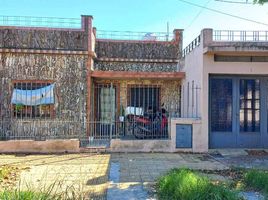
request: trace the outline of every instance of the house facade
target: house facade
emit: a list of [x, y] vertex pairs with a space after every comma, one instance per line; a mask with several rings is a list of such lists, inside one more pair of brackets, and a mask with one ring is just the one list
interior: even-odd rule
[[[203, 137], [203, 144], [210, 148], [268, 148], [267, 102], [268, 98], [267, 94], [268, 56], [268, 31], [220, 31], [209, 29], [204, 29], [201, 33], [184, 51], [184, 66], [182, 70], [186, 73], [186, 78], [183, 82], [184, 89], [193, 81], [200, 87], [199, 101], [186, 103], [186, 108], [183, 112], [183, 116], [187, 117], [192, 110], [197, 108], [197, 112], [201, 116]], [[187, 102], [186, 96], [183, 101]], [[182, 95], [187, 96], [187, 94]]]
[[91, 47], [92, 17], [88, 16], [82, 16], [81, 25], [80, 29], [34, 27], [0, 26], [0, 56], [1, 62], [0, 66], [1, 76], [1, 108], [0, 112], [1, 120], [1, 135], [2, 139], [25, 139], [44, 140], [48, 138], [70, 138], [77, 137], [77, 133], [81, 134], [86, 133], [86, 128], [81, 122], [86, 121], [87, 109], [87, 76], [93, 54], [93, 47]]
[[[152, 151], [171, 152], [183, 151], [192, 152], [206, 152], [212, 148], [267, 148], [268, 138], [267, 88], [268, 72], [265, 71], [268, 59], [268, 32], [256, 32], [214, 31], [206, 28], [186, 49], [182, 49], [183, 29], [176, 29], [171, 33], [153, 33], [109, 32], [96, 29], [92, 26], [93, 16], [81, 16], [81, 19], [72, 19], [56, 21], [56, 27], [41, 26], [44, 20], [55, 24], [55, 19], [31, 19], [34, 26], [27, 27], [8, 24], [0, 27], [0, 146], [1, 152], [77, 152], [85, 148], [108, 148], [112, 151], [127, 152], [148, 152]], [[65, 27], [67, 23], [78, 27]]]
[[171, 118], [180, 116], [180, 108], [181, 102], [180, 89], [181, 81], [185, 76], [184, 72], [180, 72], [178, 64], [182, 53], [182, 36], [183, 30], [174, 30], [173, 34], [161, 33], [120, 33], [117, 38], [106, 36], [106, 32], [98, 30], [92, 26], [93, 17], [89, 16], [82, 16], [80, 22], [82, 27], [76, 28], [48, 27], [31, 26], [27, 27], [17, 26], [0, 26], [0, 56], [1, 62], [0, 66], [1, 84], [0, 92], [1, 104], [0, 108], [1, 124], [1, 141], [29, 140], [40, 141], [66, 139], [79, 139], [79, 147], [106, 145], [113, 140], [118, 140], [114, 143], [120, 146], [121, 139], [140, 141], [151, 141], [153, 146], [156, 140], [162, 140], [169, 146], [166, 140], [171, 140]]

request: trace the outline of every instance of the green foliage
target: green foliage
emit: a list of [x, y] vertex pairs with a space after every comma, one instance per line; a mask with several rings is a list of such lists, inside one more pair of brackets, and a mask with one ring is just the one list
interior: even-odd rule
[[251, 170], [245, 173], [244, 181], [246, 186], [263, 192], [267, 194], [265, 195], [268, 195], [268, 173], [267, 171]]
[[25, 105], [20, 104], [16, 104], [15, 107], [16, 112], [18, 112], [22, 110], [24, 106]]
[[49, 194], [41, 193], [30, 191], [23, 191], [16, 190], [12, 191], [6, 191], [0, 192], [0, 199], [3, 200], [51, 200], [56, 199], [54, 200], [58, 200], [60, 199], [55, 196], [49, 196]]
[[121, 104], [120, 109], [120, 116], [125, 116], [125, 110], [123, 106]]
[[268, 3], [268, 0], [254, 0], [254, 4], [259, 4], [263, 5], [264, 3]]
[[24, 186], [18, 185], [17, 188], [11, 189], [1, 188], [0, 186], [0, 200], [63, 200], [84, 199], [88, 199], [88, 192], [84, 191], [82, 186], [81, 188], [80, 185], [78, 188], [76, 184], [72, 185], [73, 184], [69, 185], [65, 188], [61, 187], [65, 184], [64, 183], [65, 180], [56, 180], [51, 184], [44, 186], [40, 185], [40, 187], [31, 187], [30, 185], [26, 184], [26, 186]]
[[158, 180], [157, 187], [157, 192], [159, 199], [166, 200], [238, 200], [239, 198], [236, 192], [232, 191], [223, 185], [214, 185], [206, 178], [200, 176], [188, 169], [173, 169], [166, 175], [162, 177]]

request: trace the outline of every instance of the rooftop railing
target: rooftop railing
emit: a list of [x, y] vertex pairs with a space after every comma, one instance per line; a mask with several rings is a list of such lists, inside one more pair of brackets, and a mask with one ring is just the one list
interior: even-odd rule
[[97, 39], [103, 39], [122, 40], [134, 40], [153, 41], [171, 41], [173, 38], [173, 33], [161, 32], [141, 32], [123, 31], [113, 31], [97, 30]]
[[0, 26], [10, 26], [29, 27], [40, 27], [59, 28], [70, 28], [77, 29], [81, 28], [81, 19], [77, 18], [64, 18], [46, 17], [42, 17], [24, 16], [0, 16]]
[[182, 53], [182, 57], [184, 57], [188, 54], [194, 49], [198, 46], [199, 46], [201, 41], [201, 37], [200, 35], [194, 39], [187, 47], [183, 49]]
[[230, 30], [214, 30], [213, 33], [213, 41], [223, 41], [238, 42], [268, 42], [268, 31], [252, 31]]

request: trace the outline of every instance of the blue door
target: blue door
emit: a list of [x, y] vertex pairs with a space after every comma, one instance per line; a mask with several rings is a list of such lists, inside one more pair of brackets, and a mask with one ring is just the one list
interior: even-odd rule
[[268, 83], [267, 79], [260, 77], [219, 77], [215, 76], [210, 78], [210, 144], [210, 148], [262, 148], [267, 147], [267, 97]]

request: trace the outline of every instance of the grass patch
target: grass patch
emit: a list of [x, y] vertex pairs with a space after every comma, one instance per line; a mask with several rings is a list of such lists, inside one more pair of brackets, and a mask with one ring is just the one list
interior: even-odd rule
[[244, 183], [246, 186], [254, 189], [266, 193], [264, 194], [268, 195], [268, 172], [266, 171], [254, 170], [250, 170], [246, 172], [244, 176]]
[[15, 190], [11, 191], [6, 191], [0, 192], [0, 199], [3, 200], [55, 200], [60, 200], [60, 198], [55, 196], [52, 196], [48, 194], [36, 192], [30, 191], [24, 191]]
[[211, 181], [206, 178], [201, 176], [194, 172], [188, 169], [173, 169], [166, 175], [160, 178], [157, 183], [157, 194], [160, 200], [166, 200], [223, 200], [236, 200], [240, 199], [236, 192], [230, 190], [227, 186], [223, 185], [215, 185], [211, 183]]

